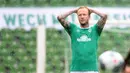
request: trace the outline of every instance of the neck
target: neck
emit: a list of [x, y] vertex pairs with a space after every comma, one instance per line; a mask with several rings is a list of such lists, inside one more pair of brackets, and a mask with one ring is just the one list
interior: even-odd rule
[[83, 28], [88, 28], [89, 26], [89, 24], [81, 24], [80, 27]]

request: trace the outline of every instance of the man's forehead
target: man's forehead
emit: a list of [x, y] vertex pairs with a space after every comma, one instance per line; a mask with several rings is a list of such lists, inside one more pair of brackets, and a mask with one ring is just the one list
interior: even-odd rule
[[88, 12], [88, 9], [86, 8], [82, 8], [78, 10], [78, 12], [82, 12], [83, 11]]
[[77, 9], [80, 10], [84, 10], [82, 9], [87, 10], [89, 9], [85, 7], [84, 7]]

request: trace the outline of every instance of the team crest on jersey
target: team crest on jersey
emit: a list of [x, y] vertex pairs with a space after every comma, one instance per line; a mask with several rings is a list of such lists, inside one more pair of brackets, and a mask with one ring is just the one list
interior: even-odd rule
[[88, 32], [91, 32], [92, 30], [93, 29], [89, 29]]
[[87, 35], [83, 35], [79, 38], [77, 38], [77, 41], [80, 42], [86, 42], [91, 41], [91, 38], [87, 38], [89, 37]]

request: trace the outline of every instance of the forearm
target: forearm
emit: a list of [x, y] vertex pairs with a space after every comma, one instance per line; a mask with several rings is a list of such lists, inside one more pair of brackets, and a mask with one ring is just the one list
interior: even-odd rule
[[105, 14], [92, 9], [89, 9], [91, 13], [94, 13], [100, 16], [101, 18], [98, 20], [97, 25], [101, 28], [103, 28], [105, 24], [107, 19], [107, 15]]
[[75, 10], [71, 10], [71, 11], [65, 13], [58, 16], [58, 19], [64, 19], [73, 13], [76, 13], [76, 8]]
[[72, 10], [66, 13], [59, 15], [57, 18], [62, 25], [64, 27], [68, 27], [69, 25], [69, 23], [66, 19], [65, 21], [66, 17], [67, 17], [73, 13], [76, 13], [77, 12], [76, 8], [75, 10]]
[[98, 15], [102, 18], [106, 18], [108, 16], [105, 14], [100, 12], [93, 9], [90, 9], [90, 12], [93, 13], [97, 14]]

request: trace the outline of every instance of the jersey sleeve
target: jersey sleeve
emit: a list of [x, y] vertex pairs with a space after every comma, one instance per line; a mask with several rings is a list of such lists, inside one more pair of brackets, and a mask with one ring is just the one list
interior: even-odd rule
[[69, 26], [68, 27], [64, 27], [68, 34], [71, 35], [71, 34], [73, 30], [76, 26], [76, 25], [70, 22]]
[[97, 33], [98, 35], [99, 36], [100, 36], [103, 29], [104, 28], [99, 27], [96, 23], [93, 27]]

